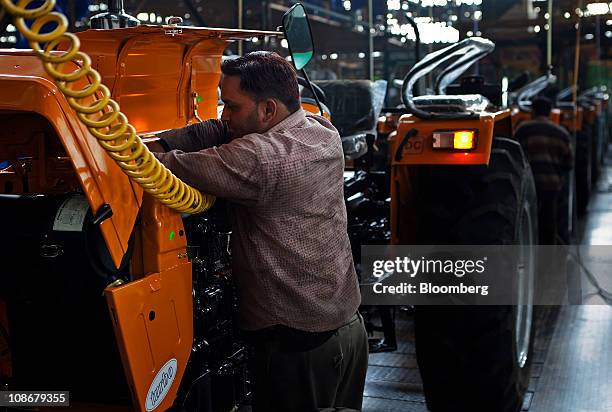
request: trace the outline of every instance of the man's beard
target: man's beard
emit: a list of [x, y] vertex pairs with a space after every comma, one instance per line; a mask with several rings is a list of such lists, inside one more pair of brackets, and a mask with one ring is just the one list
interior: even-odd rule
[[248, 134], [261, 132], [261, 126], [257, 114], [257, 108], [255, 108], [249, 115], [244, 123], [239, 126], [239, 128], [232, 128], [230, 123], [229, 128], [230, 136], [232, 140], [235, 139], [240, 138]]

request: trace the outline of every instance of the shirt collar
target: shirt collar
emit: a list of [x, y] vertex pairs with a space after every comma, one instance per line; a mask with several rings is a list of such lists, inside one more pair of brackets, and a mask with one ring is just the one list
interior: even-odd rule
[[291, 114], [284, 119], [280, 122], [268, 130], [266, 133], [277, 132], [289, 129], [305, 121], [305, 114], [304, 110], [300, 108], [295, 112]]

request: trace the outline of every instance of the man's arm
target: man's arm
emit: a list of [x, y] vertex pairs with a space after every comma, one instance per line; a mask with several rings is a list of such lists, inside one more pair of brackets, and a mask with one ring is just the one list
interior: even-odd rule
[[220, 145], [229, 142], [229, 134], [226, 124], [219, 120], [215, 119], [211, 119], [206, 121], [194, 124], [178, 129], [170, 130], [160, 133], [158, 136], [161, 140], [147, 144], [149, 149], [154, 152], [164, 152], [172, 150], [180, 150], [184, 152], [192, 152]]
[[165, 153], [155, 153], [155, 156], [179, 178], [202, 192], [229, 199], [238, 203], [253, 205], [258, 203], [262, 194], [264, 181], [263, 174], [263, 168], [257, 148], [257, 143], [248, 138], [238, 138], [229, 143], [195, 152], [186, 152], [175, 150]]

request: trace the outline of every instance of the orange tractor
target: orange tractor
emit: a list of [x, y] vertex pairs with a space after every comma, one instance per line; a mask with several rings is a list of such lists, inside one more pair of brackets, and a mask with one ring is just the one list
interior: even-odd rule
[[[75, 36], [65, 33], [66, 21], [61, 15], [51, 13], [53, 0], [46, 0], [40, 8], [28, 7], [32, 1], [0, 0], [0, 5], [14, 17], [16, 26], [30, 42], [33, 51], [0, 51], [0, 114], [4, 126], [1, 133], [0, 160], [10, 164], [0, 172], [2, 225], [7, 235], [2, 238], [3, 268], [0, 284], [0, 385], [7, 389], [71, 390], [72, 401], [111, 402], [144, 411], [171, 410], [229, 411], [249, 397], [247, 350], [238, 337], [231, 316], [236, 301], [228, 271], [230, 234], [221, 203], [186, 186], [155, 161], [138, 136], [217, 116], [217, 91], [221, 54], [229, 41], [257, 36], [279, 36], [279, 32], [180, 27], [176, 25], [109, 28], [135, 23], [118, 9], [99, 17], [100, 30], [89, 30]], [[403, 99], [408, 113], [401, 116], [390, 141], [391, 239], [397, 244], [532, 244], [537, 230], [533, 178], [519, 144], [512, 140], [510, 111], [497, 108], [484, 95], [491, 91], [476, 77], [466, 77], [458, 87], [451, 85], [474, 61], [493, 51], [493, 43], [474, 37], [431, 54], [416, 64], [404, 80]], [[533, 332], [534, 256], [524, 255], [515, 270], [521, 285], [516, 306], [465, 308], [419, 307], [416, 316], [418, 358], [429, 408], [519, 411], [529, 377]], [[414, 97], [414, 84], [429, 71], [449, 61], [437, 85], [438, 95]], [[290, 42], [294, 61], [312, 58], [312, 51]], [[352, 147], [360, 154], [363, 140], [354, 138]], [[297, 9], [292, 9], [299, 23], [307, 17]]]
[[118, 6], [94, 18], [91, 29], [74, 35], [66, 32], [67, 22], [63, 15], [53, 12], [54, 1], [37, 2], [1, 0], [0, 7], [14, 17], [16, 27], [28, 39], [32, 50], [0, 50], [0, 117], [3, 127], [0, 136], [0, 195], [1, 225], [6, 235], [0, 243], [3, 265], [0, 277], [0, 387], [4, 390], [71, 390], [71, 403], [90, 402], [113, 403], [107, 409], [163, 410], [230, 411], [250, 397], [246, 347], [241, 341], [232, 320], [236, 300], [230, 272], [230, 229], [225, 218], [223, 203], [182, 183], [156, 161], [138, 135], [145, 135], [217, 116], [217, 92], [222, 54], [229, 42], [256, 37], [284, 35], [278, 32], [185, 27], [174, 24], [159, 26], [139, 25]]
[[[513, 140], [511, 110], [501, 108], [501, 86], [487, 85], [480, 76], [464, 76], [458, 84], [453, 84], [474, 62], [492, 52], [495, 44], [483, 38], [471, 38], [429, 54], [414, 66], [403, 81], [402, 94], [406, 114], [400, 116], [396, 130], [390, 134], [391, 186], [391, 221], [392, 243], [410, 245], [531, 245], [537, 243], [537, 211], [535, 187], [530, 167], [519, 143]], [[534, 329], [535, 257], [531, 248], [525, 248], [512, 272], [518, 284], [514, 306], [457, 307], [417, 306], [415, 316], [417, 358], [423, 381], [428, 406], [431, 411], [461, 410], [519, 411], [529, 381]], [[416, 96], [412, 93], [419, 80], [443, 65], [434, 84], [435, 95]]]

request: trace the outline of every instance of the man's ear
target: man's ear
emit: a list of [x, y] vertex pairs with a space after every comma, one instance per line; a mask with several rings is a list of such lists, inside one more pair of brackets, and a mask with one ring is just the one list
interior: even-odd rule
[[261, 119], [265, 122], [268, 122], [274, 119], [276, 116], [278, 109], [278, 102], [272, 98], [264, 100], [262, 110], [263, 110], [262, 114], [263, 118]]

